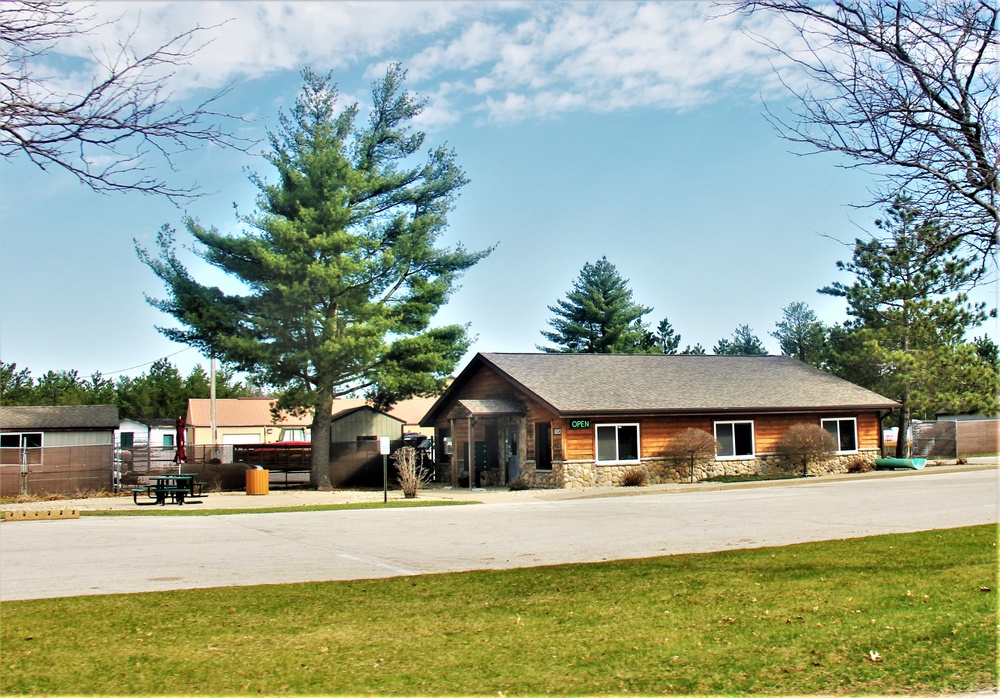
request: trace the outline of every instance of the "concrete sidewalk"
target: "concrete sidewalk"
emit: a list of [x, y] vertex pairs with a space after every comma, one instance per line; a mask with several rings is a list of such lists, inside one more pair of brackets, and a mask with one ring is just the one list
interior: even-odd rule
[[[481, 489], [455, 488], [432, 484], [420, 492], [418, 501], [455, 501], [488, 503], [541, 501], [546, 502], [603, 497], [635, 496], [673, 492], [690, 492], [792, 485], [799, 483], [833, 482], [844, 480], [929, 476], [938, 473], [997, 468], [1000, 464], [998, 457], [970, 458], [967, 464], [957, 465], [952, 461], [943, 461], [944, 465], [933, 465], [918, 471], [877, 471], [861, 474], [840, 474], [809, 478], [741, 483], [711, 483], [651, 485], [644, 487], [599, 487], [584, 489], [542, 489], [511, 491], [504, 488]], [[206, 494], [201, 504], [184, 506], [202, 509], [244, 509], [249, 510], [277, 507], [298, 507], [317, 505], [383, 502], [383, 490], [342, 490], [324, 491], [272, 488], [267, 495], [248, 495], [243, 492], [223, 492]], [[136, 507], [130, 494], [124, 495], [0, 504], [0, 511], [76, 509], [82, 511], [107, 510], [159, 510], [159, 507]], [[404, 501], [403, 493], [397, 490], [388, 492], [389, 501]], [[166, 505], [166, 509], [180, 509], [175, 505]]]

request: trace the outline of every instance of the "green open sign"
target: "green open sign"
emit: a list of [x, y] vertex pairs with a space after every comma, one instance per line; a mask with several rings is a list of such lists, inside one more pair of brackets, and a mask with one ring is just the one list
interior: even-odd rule
[[570, 429], [588, 429], [592, 426], [590, 420], [577, 419], [579, 420], [571, 420], [569, 424]]

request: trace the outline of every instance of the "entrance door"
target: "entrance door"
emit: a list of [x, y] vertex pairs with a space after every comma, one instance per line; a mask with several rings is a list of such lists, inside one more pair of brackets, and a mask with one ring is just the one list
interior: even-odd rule
[[491, 450], [489, 441], [480, 441], [475, 443], [475, 487], [482, 487], [482, 473], [488, 469]]

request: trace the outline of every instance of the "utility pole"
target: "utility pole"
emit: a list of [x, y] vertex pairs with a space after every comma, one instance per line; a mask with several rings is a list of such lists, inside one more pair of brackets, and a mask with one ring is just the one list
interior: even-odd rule
[[213, 353], [210, 359], [210, 431], [214, 454], [216, 458], [218, 457], [217, 438], [217, 423], [216, 400], [216, 361]]

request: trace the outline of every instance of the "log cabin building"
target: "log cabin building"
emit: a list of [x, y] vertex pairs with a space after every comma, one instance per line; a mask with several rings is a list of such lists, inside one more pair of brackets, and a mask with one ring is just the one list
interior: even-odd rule
[[[774, 450], [792, 424], [818, 424], [834, 436], [839, 449], [826, 467], [844, 471], [857, 459], [873, 460], [880, 455], [883, 417], [899, 406], [896, 402], [786, 356], [758, 356], [480, 353], [476, 355], [425, 415], [421, 426], [434, 428], [440, 461], [446, 459], [452, 486], [505, 486], [520, 478], [533, 487], [576, 488], [617, 485], [626, 471], [637, 466], [646, 470], [652, 483], [679, 482], [725, 474], [766, 474], [781, 466]], [[693, 474], [690, 466], [666, 456], [672, 440], [688, 428], [702, 429], [717, 440], [716, 455], [702, 462]]]

